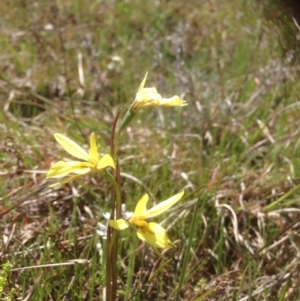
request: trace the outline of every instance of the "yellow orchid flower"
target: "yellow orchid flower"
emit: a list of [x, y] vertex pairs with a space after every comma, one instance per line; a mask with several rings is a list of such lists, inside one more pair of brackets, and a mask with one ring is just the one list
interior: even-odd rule
[[138, 238], [146, 242], [155, 248], [166, 248], [172, 245], [171, 241], [167, 238], [166, 230], [160, 225], [156, 223], [152, 222], [147, 223], [146, 219], [154, 217], [166, 211], [180, 200], [184, 194], [184, 191], [179, 193], [147, 210], [146, 205], [149, 199], [148, 194], [145, 194], [139, 201], [132, 216], [129, 219], [109, 220], [109, 225], [114, 228], [118, 230], [123, 230], [129, 227], [136, 229]]
[[136, 98], [134, 102], [132, 107], [134, 111], [144, 107], [161, 106], [185, 106], [187, 105], [186, 101], [182, 100], [179, 96], [176, 95], [170, 98], [164, 98], [157, 92], [156, 88], [152, 87], [153, 88], [144, 88], [147, 76], [147, 72], [142, 82], [136, 95]]
[[85, 174], [95, 171], [100, 171], [108, 167], [116, 168], [113, 160], [111, 156], [107, 154], [100, 158], [97, 147], [95, 133], [91, 133], [90, 138], [90, 146], [89, 153], [82, 148], [75, 142], [65, 136], [61, 134], [56, 133], [54, 136], [56, 140], [63, 148], [63, 149], [76, 158], [83, 160], [84, 161], [60, 161], [54, 164], [50, 169], [47, 174], [47, 178], [61, 178], [66, 176], [70, 174], [76, 174], [57, 183], [50, 185], [50, 187], [56, 187], [69, 182]]
[[117, 132], [117, 136], [120, 136], [123, 131], [134, 118], [138, 110], [144, 107], [165, 106], [186, 106], [187, 102], [176, 95], [170, 98], [163, 98], [157, 91], [155, 87], [149, 88], [144, 88], [146, 81], [148, 72], [146, 74], [140, 86], [136, 95], [135, 101], [133, 102], [121, 121], [119, 128]]

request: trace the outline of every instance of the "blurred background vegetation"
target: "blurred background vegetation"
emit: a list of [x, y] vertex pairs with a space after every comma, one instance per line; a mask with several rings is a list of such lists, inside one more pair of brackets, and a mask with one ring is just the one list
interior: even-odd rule
[[[172, 260], [152, 277], [157, 267], [157, 257], [148, 247], [136, 241], [135, 234], [130, 232], [122, 233], [119, 263], [119, 300], [195, 300], [206, 291], [208, 300], [299, 300], [300, 209], [299, 90], [299, 59], [300, 15], [298, 1], [267, 0], [263, 1], [143, 1], [67, 0], [63, 1], [1, 0], [0, 41], [0, 201], [1, 231], [0, 264], [10, 261], [13, 265], [4, 294], [8, 297], [12, 290], [15, 300], [101, 300], [105, 273], [101, 262], [103, 241], [96, 233], [98, 222], [106, 223], [103, 216], [109, 196], [107, 184], [98, 177], [88, 177], [57, 189], [50, 189], [45, 178], [49, 166], [66, 155], [52, 138], [55, 132], [65, 134], [87, 148], [87, 139], [93, 130], [96, 134], [101, 152], [107, 152], [113, 118], [121, 108], [123, 113], [133, 100], [144, 74], [149, 71], [147, 86], [155, 86], [163, 96], [179, 95], [190, 104], [185, 108], [142, 110], [121, 138], [120, 155], [124, 199], [128, 210], [133, 210], [138, 200], [146, 191], [152, 195], [151, 203], [161, 201], [184, 188], [188, 194], [203, 186], [191, 247], [187, 247], [192, 217], [196, 207], [197, 196], [186, 199], [161, 219], [171, 239], [177, 243], [177, 248], [165, 253]], [[183, 285], [179, 284], [186, 254], [189, 254]], [[62, 262], [61, 266], [47, 266]]]

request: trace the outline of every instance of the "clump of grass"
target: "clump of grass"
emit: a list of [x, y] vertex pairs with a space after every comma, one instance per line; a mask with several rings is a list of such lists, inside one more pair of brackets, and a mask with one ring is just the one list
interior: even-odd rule
[[272, 22], [278, 29], [278, 38], [280, 42], [281, 47], [283, 56], [288, 60], [292, 62], [296, 60], [299, 62], [299, 55], [300, 45], [299, 41], [300, 23], [300, 9], [299, 2], [294, 0], [287, 1], [269, 0], [259, 4], [264, 8], [265, 15], [267, 20]]

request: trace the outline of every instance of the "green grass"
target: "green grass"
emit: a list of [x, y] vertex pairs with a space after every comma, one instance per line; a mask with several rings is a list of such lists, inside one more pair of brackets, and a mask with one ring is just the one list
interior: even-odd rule
[[[96, 233], [98, 222], [106, 223], [102, 213], [108, 211], [109, 185], [99, 177], [86, 177], [57, 189], [51, 189], [44, 176], [53, 163], [67, 156], [52, 137], [55, 132], [63, 133], [86, 147], [90, 133], [95, 130], [101, 154], [109, 152], [109, 140], [114, 117], [121, 108], [123, 114], [133, 100], [143, 77], [148, 70], [147, 87], [155, 86], [163, 96], [180, 95], [190, 104], [186, 107], [142, 109], [121, 137], [119, 154], [122, 177], [122, 196], [128, 210], [134, 210], [136, 203], [145, 192], [152, 194], [149, 206], [185, 189], [188, 196], [167, 214], [156, 219], [167, 229], [170, 238], [178, 247], [165, 252], [166, 261], [160, 261], [150, 248], [137, 239], [134, 231], [123, 231], [120, 235], [118, 266], [118, 300], [204, 300], [205, 291], [209, 300], [247, 300], [300, 300], [300, 291], [297, 286], [299, 258], [299, 223], [286, 230], [299, 216], [299, 157], [299, 64], [282, 57], [283, 38], [278, 43], [278, 28], [263, 15], [263, 5], [242, 1], [203, 1], [199, 7], [198, 1], [88, 1], [64, 1], [4, 1], [1, 5], [3, 18], [0, 25], [0, 95], [1, 99], [0, 120], [0, 206], [2, 239], [0, 243], [1, 266], [9, 260], [13, 266], [2, 296], [8, 296], [13, 289], [15, 300], [103, 300], [105, 270], [103, 255], [105, 243]], [[80, 54], [82, 58], [83, 83], [78, 74]], [[203, 186], [198, 202], [199, 193], [190, 194]]]

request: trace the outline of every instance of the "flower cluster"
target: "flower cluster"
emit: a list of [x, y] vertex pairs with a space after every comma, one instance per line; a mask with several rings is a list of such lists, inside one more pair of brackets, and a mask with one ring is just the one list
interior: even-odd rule
[[[74, 180], [83, 175], [94, 172], [98, 173], [107, 179], [116, 188], [117, 183], [114, 177], [108, 172], [107, 168], [116, 169], [115, 162], [117, 153], [116, 149], [112, 150], [113, 156], [106, 154], [101, 157], [98, 152], [95, 134], [91, 132], [90, 139], [90, 148], [88, 152], [86, 151], [75, 142], [63, 135], [56, 133], [54, 137], [64, 150], [74, 157], [82, 161], [60, 161], [54, 164], [47, 173], [47, 178], [63, 179], [49, 186], [56, 187]], [[139, 200], [133, 213], [125, 213], [123, 208], [122, 213], [123, 218], [110, 221], [110, 214], [105, 216], [108, 221], [109, 226], [118, 230], [123, 230], [130, 227], [136, 230], [138, 238], [146, 242], [155, 248], [166, 248], [174, 244], [167, 237], [166, 231], [160, 224], [153, 222], [148, 222], [147, 219], [158, 216], [180, 201], [184, 194], [183, 191], [156, 205], [150, 209], [145, 208], [150, 197], [146, 194]], [[170, 98], [163, 98], [154, 87], [148, 88], [144, 88], [148, 74], [146, 74], [139, 88], [134, 101], [126, 113], [120, 125], [114, 142], [117, 149], [119, 137], [121, 133], [134, 117], [139, 109], [146, 107], [161, 106], [187, 106], [186, 102], [176, 95]], [[110, 239], [107, 236], [107, 229], [106, 225], [99, 224], [98, 234], [105, 238]], [[118, 208], [120, 213], [121, 207], [121, 198], [117, 199]]]

